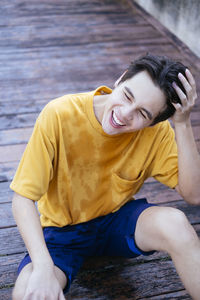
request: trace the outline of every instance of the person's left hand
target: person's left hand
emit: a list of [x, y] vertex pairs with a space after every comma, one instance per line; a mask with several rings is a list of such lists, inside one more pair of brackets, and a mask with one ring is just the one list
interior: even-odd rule
[[178, 75], [179, 80], [180, 80], [184, 87], [186, 91], [186, 94], [179, 88], [175, 82], [172, 85], [179, 97], [181, 101], [181, 104], [177, 103], [178, 104], [172, 103], [176, 110], [174, 114], [171, 118], [174, 124], [179, 123], [183, 123], [187, 122], [190, 118], [190, 113], [194, 105], [197, 98], [196, 86], [194, 78], [191, 73], [188, 69], [186, 69], [184, 77], [180, 72]]

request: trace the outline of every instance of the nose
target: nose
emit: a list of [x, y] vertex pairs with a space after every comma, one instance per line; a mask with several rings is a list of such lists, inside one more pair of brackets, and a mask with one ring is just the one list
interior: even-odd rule
[[123, 118], [126, 122], [131, 121], [133, 120], [134, 112], [136, 108], [134, 104], [124, 107], [123, 111], [122, 112]]

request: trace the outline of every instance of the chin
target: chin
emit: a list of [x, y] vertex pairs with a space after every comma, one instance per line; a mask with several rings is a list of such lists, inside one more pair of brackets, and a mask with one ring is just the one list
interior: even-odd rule
[[102, 126], [103, 131], [107, 134], [110, 135], [112, 135], [117, 134], [114, 129], [113, 129], [108, 126]]

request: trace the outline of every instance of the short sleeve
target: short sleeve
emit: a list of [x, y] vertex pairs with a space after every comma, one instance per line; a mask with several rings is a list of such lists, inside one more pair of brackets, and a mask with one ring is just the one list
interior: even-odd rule
[[47, 134], [42, 125], [41, 118], [40, 116], [36, 122], [31, 138], [28, 143], [10, 187], [13, 190], [17, 193], [32, 200], [37, 201], [46, 193], [48, 189], [49, 183], [53, 176], [53, 166], [52, 164], [54, 156], [54, 146], [52, 141]]
[[178, 162], [177, 145], [175, 139], [175, 134], [168, 121], [166, 121], [161, 125], [159, 135], [156, 153], [155, 154], [152, 165], [151, 176], [155, 178], [155, 179], [168, 186], [171, 188], [175, 188], [175, 187], [178, 183]]

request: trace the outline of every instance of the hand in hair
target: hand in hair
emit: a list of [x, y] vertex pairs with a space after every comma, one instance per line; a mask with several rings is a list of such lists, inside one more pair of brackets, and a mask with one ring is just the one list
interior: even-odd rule
[[180, 99], [181, 103], [182, 104], [176, 103], [178, 104], [172, 103], [176, 110], [176, 111], [172, 117], [173, 118], [171, 118], [174, 124], [179, 123], [186, 123], [190, 118], [190, 113], [194, 105], [197, 98], [196, 86], [194, 78], [191, 73], [188, 69], [186, 69], [185, 74], [185, 76], [181, 73], [178, 74], [178, 77], [186, 91], [186, 95], [174, 81], [172, 85]]

